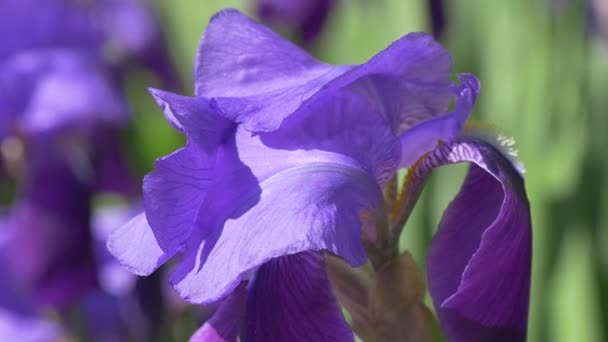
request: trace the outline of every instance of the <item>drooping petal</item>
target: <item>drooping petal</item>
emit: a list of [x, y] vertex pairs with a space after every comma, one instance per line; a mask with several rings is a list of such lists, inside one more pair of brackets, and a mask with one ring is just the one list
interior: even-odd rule
[[242, 329], [243, 317], [244, 319], [247, 299], [247, 294], [246, 283], [242, 283], [225, 299], [221, 303], [211, 319], [204, 323], [202, 327], [197, 330], [190, 339], [189, 342], [235, 342]]
[[250, 341], [353, 341], [353, 335], [343, 316], [332, 290], [327, 274], [322, 253], [310, 252], [305, 252], [272, 259], [259, 268], [249, 294], [245, 331], [245, 340]]
[[[227, 10], [217, 14], [210, 22], [199, 49], [195, 76], [197, 95], [213, 98], [228, 118], [242, 124], [250, 131], [271, 131], [277, 129], [283, 120], [299, 109], [313, 96], [331, 96], [332, 92], [372, 76], [388, 79], [388, 83], [401, 84], [400, 89], [409, 88], [409, 92], [435, 93], [435, 99], [425, 95], [426, 106], [417, 102], [412, 106], [423, 110], [398, 112], [392, 111], [387, 115], [400, 117], [400, 123], [412, 124], [440, 114], [449, 105], [449, 95], [451, 64], [449, 54], [428, 35], [418, 33], [408, 35], [397, 41], [364, 64], [357, 66], [331, 66], [317, 61], [300, 49], [234, 10]], [[384, 102], [378, 105], [385, 107], [386, 98], [376, 96], [389, 87], [373, 88], [374, 82], [367, 82], [373, 86], [368, 97]], [[399, 92], [392, 90], [390, 100], [401, 101]], [[404, 113], [416, 114], [416, 117], [403, 118]], [[395, 105], [392, 109], [403, 107]]]
[[473, 163], [462, 189], [446, 211], [431, 245], [427, 261], [428, 265], [429, 288], [435, 304], [443, 330], [451, 341], [524, 341], [526, 333], [531, 264], [531, 226], [530, 211], [522, 178], [511, 162], [489, 143], [475, 139], [462, 138], [457, 141], [440, 146], [426, 157], [415, 171], [420, 174], [435, 166], [466, 161]]
[[200, 218], [184, 252], [186, 256], [172, 280], [181, 296], [196, 303], [207, 303], [221, 298], [252, 270], [270, 259], [307, 250], [327, 250], [343, 258], [352, 265], [361, 265], [366, 259], [362, 245], [360, 216], [363, 212], [376, 213], [383, 210], [381, 190], [376, 176], [385, 174], [379, 170], [394, 170], [399, 156], [397, 142], [379, 113], [373, 120], [373, 108], [361, 101], [345, 96], [326, 103], [300, 118], [293, 116], [294, 121], [277, 131], [254, 136], [242, 127], [238, 129], [232, 146], [226, 143], [218, 152], [215, 167], [215, 173], [200, 211]]

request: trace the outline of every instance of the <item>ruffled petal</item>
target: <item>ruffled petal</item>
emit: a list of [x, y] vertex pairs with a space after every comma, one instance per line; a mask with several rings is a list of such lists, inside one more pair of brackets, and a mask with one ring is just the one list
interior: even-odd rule
[[[420, 33], [408, 35], [397, 41], [364, 64], [357, 66], [332, 66], [318, 62], [301, 50], [264, 27], [256, 23], [234, 10], [227, 10], [217, 14], [211, 21], [200, 45], [195, 75], [197, 95], [213, 98], [217, 105], [229, 119], [241, 123], [250, 131], [272, 131], [278, 128], [283, 120], [299, 109], [311, 98], [317, 96], [332, 96], [333, 92], [362, 80], [373, 86], [359, 88], [370, 92], [368, 98], [381, 102], [378, 106], [391, 109], [387, 116], [399, 118], [397, 128], [404, 124], [408, 125], [440, 114], [449, 104], [451, 61], [448, 53], [428, 35]], [[408, 89], [409, 94], [422, 93], [434, 93], [434, 97], [424, 95], [425, 103], [415, 100], [411, 110], [403, 110], [403, 106], [391, 106], [390, 102], [399, 101], [403, 94], [396, 91], [390, 91], [389, 99], [379, 95], [389, 88], [388, 84], [398, 84], [400, 89]], [[378, 83], [366, 79], [375, 76], [383, 80]]]
[[171, 251], [165, 252], [158, 243], [156, 238], [146, 219], [145, 213], [141, 213], [133, 218], [126, 224], [115, 229], [110, 235], [107, 242], [108, 251], [126, 268], [133, 273], [140, 275], [149, 275], [173, 256], [178, 251]]
[[245, 341], [326, 341], [330, 342], [353, 341], [353, 333], [344, 318], [332, 290], [327, 274], [322, 253], [305, 252], [272, 259], [259, 268], [249, 294], [245, 331]]
[[241, 331], [247, 299], [246, 283], [242, 283], [225, 299], [221, 303], [211, 319], [204, 323], [202, 327], [197, 330], [190, 339], [189, 342], [236, 342], [237, 338]]
[[480, 88], [479, 80], [474, 76], [470, 74], [462, 74], [458, 76], [462, 84], [456, 87], [456, 96], [455, 107], [452, 112], [442, 115], [420, 123], [403, 132], [400, 136], [402, 147], [400, 167], [408, 167], [414, 164], [422, 155], [433, 150], [439, 143], [451, 141], [460, 134], [476, 101]]
[[473, 163], [462, 189], [446, 211], [431, 245], [427, 261], [430, 292], [436, 307], [443, 330], [451, 341], [524, 341], [526, 333], [531, 264], [531, 224], [530, 211], [522, 178], [511, 162], [489, 143], [477, 139], [463, 138], [453, 143], [443, 145], [431, 153], [422, 163], [417, 172], [439, 165], [467, 161]]
[[169, 254], [174, 254], [182, 248], [185, 240], [188, 239], [199, 210], [204, 199], [212, 177], [214, 160], [212, 156], [209, 156], [194, 146], [191, 145], [178, 150], [172, 154], [157, 160], [155, 164], [155, 170], [145, 176], [143, 189], [144, 193], [144, 206], [148, 222], [160, 247]]
[[277, 132], [254, 135], [242, 128], [238, 129], [231, 145], [227, 142], [218, 150], [213, 179], [200, 212], [195, 231], [184, 249], [185, 258], [172, 280], [181, 296], [195, 303], [207, 303], [221, 298], [254, 268], [275, 257], [307, 250], [327, 250], [343, 258], [352, 265], [360, 265], [367, 260], [362, 245], [360, 216], [363, 212], [375, 214], [383, 210], [381, 190], [376, 176], [386, 173], [379, 170], [394, 170], [399, 156], [398, 143], [380, 114], [374, 119], [368, 106], [347, 96], [311, 111], [309, 116], [296, 117]]
[[166, 119], [176, 130], [186, 134], [189, 140], [197, 145], [205, 151], [212, 154], [214, 150], [231, 131], [232, 123], [217, 114], [207, 99], [200, 97], [193, 97], [183, 96], [155, 89], [149, 89], [151, 94], [163, 112]]

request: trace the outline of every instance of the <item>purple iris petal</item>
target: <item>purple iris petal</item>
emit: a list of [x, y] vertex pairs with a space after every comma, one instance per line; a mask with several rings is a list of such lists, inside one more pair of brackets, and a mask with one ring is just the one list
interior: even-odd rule
[[418, 124], [403, 132], [400, 136], [402, 147], [400, 166], [404, 167], [408, 167], [414, 164], [419, 157], [435, 148], [438, 143], [450, 141], [460, 134], [475, 103], [480, 89], [480, 84], [478, 80], [475, 76], [468, 74], [461, 74], [459, 77], [461, 81], [460, 85], [455, 87], [457, 96], [454, 110], [449, 113], [435, 117], [431, 119]]
[[326, 271], [322, 253], [306, 252], [274, 259], [262, 266], [258, 271], [250, 292], [247, 307], [247, 321], [245, 325], [245, 340], [250, 341], [353, 341], [353, 335], [343, 316], [334, 296]]
[[309, 43], [320, 34], [331, 10], [336, 3], [336, 0], [312, 0], [308, 1], [288, 0], [256, 0], [256, 12], [262, 21], [269, 24], [276, 24], [296, 30], [299, 34], [305, 43]]
[[526, 332], [531, 263], [531, 229], [530, 212], [522, 178], [511, 163], [496, 149], [484, 141], [468, 138], [463, 138], [439, 147], [428, 155], [417, 170], [418, 174], [438, 165], [467, 161], [473, 163], [461, 191], [447, 209], [429, 251], [428, 260], [429, 286], [443, 330], [451, 341], [525, 341]]
[[[302, 50], [281, 38], [271, 31], [234, 10], [225, 10], [215, 15], [209, 24], [200, 46], [195, 71], [196, 95], [212, 98], [226, 116], [252, 131], [271, 131], [278, 128], [283, 120], [299, 110], [307, 110], [305, 105], [314, 97], [331, 96], [334, 91], [344, 88], [355, 88], [378, 106], [393, 126], [393, 131], [399, 133], [415, 124], [444, 113], [454, 92], [450, 81], [451, 61], [449, 54], [429, 36], [421, 33], [410, 34], [398, 40], [364, 64], [357, 66], [334, 66], [318, 62]], [[365, 83], [357, 88], [357, 82]]]

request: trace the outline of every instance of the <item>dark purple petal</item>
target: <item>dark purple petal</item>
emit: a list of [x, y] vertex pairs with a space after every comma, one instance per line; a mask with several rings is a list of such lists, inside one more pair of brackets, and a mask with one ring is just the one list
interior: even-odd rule
[[[400, 101], [401, 94], [394, 90], [388, 99], [376, 96], [388, 88], [387, 83], [398, 84], [400, 89], [410, 88], [409, 93], [422, 92], [436, 94], [435, 98], [427, 97], [426, 109], [406, 113], [417, 113], [415, 117], [403, 118], [403, 113], [392, 111], [386, 115], [392, 118], [388, 121], [398, 121], [395, 130], [402, 131], [401, 124], [411, 125], [437, 115], [444, 111], [449, 103], [451, 62], [448, 53], [428, 35], [418, 33], [408, 35], [397, 41], [364, 64], [357, 66], [332, 66], [318, 62], [306, 53], [277, 35], [234, 10], [227, 10], [217, 14], [211, 21], [200, 45], [197, 61], [195, 78], [197, 95], [212, 98], [228, 118], [242, 124], [250, 131], [271, 131], [277, 129], [283, 120], [299, 109], [314, 96], [332, 96], [333, 91], [349, 86], [361, 80], [373, 85], [368, 98], [383, 102], [379, 106], [393, 109], [386, 100]], [[367, 78], [378, 75], [382, 89], [375, 88], [375, 82], [368, 82]], [[416, 101], [414, 108], [424, 108]]]
[[211, 318], [211, 319], [204, 323], [202, 327], [197, 330], [190, 339], [189, 342], [236, 342], [239, 334], [240, 334], [245, 313], [245, 308], [247, 300], [247, 296], [246, 283], [242, 283], [229, 295], [222, 302]]
[[417, 172], [439, 165], [467, 161], [473, 163], [461, 191], [445, 212], [438, 231], [431, 245], [427, 261], [428, 265], [429, 288], [435, 304], [443, 330], [451, 341], [524, 341], [526, 333], [531, 264], [531, 225], [530, 212], [522, 178], [511, 162], [490, 144], [473, 138], [464, 138], [455, 142], [442, 145], [423, 160]]
[[328, 278], [322, 253], [306, 252], [281, 257], [270, 260], [258, 269], [249, 294], [245, 330], [245, 341], [325, 341], [330, 342], [353, 341], [353, 333], [344, 318], [334, 295]]

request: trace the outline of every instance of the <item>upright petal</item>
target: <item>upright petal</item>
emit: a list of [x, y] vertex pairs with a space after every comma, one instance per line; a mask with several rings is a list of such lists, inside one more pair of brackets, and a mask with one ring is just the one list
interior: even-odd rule
[[353, 333], [344, 318], [332, 290], [327, 274], [322, 253], [305, 252], [272, 259], [259, 268], [249, 294], [245, 331], [245, 340], [254, 342], [259, 341], [325, 341], [330, 342], [353, 341]]
[[[449, 54], [429, 36], [421, 33], [408, 35], [397, 41], [364, 64], [357, 66], [331, 66], [317, 61], [300, 49], [234, 10], [227, 10], [217, 14], [211, 21], [200, 45], [195, 75], [197, 95], [213, 98], [228, 118], [242, 124], [250, 131], [271, 131], [277, 129], [283, 120], [299, 109], [314, 96], [332, 96], [332, 92], [373, 76], [389, 79], [391, 84], [402, 84], [399, 89], [409, 88], [408, 92], [434, 93], [436, 97], [424, 96], [425, 104], [408, 95], [409, 103], [415, 99], [413, 107], [418, 110], [403, 110], [403, 106], [389, 106], [386, 97], [377, 96], [390, 89], [385, 82], [380, 82], [381, 89], [375, 89], [376, 82], [366, 82], [373, 87], [362, 87], [360, 91], [370, 91], [369, 97], [382, 102], [379, 106], [391, 109], [390, 114], [409, 124], [438, 115], [446, 109], [450, 99], [449, 95], [451, 64]], [[399, 102], [403, 93], [391, 91], [388, 99]]]
[[489, 143], [472, 138], [465, 137], [452, 143], [442, 145], [426, 157], [415, 171], [417, 176], [435, 166], [466, 161], [473, 163], [461, 190], [446, 211], [431, 245], [427, 261], [430, 292], [436, 307], [443, 330], [451, 341], [524, 341], [526, 333], [531, 264], [531, 225], [530, 212], [522, 178], [511, 162]]

